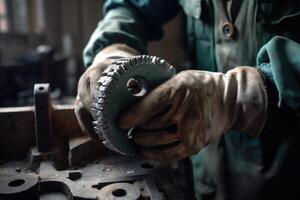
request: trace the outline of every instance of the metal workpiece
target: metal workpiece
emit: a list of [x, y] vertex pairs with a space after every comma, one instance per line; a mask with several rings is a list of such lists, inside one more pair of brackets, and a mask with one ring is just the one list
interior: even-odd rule
[[[0, 126], [1, 150], [0, 155], [0, 200], [37, 199], [43, 200], [54, 199], [66, 199], [71, 200], [75, 199], [98, 200], [106, 199], [157, 200], [172, 200], [193, 199], [193, 187], [185, 168], [168, 163], [146, 160], [138, 156], [122, 156], [106, 148], [100, 139], [92, 140], [82, 133], [75, 117], [73, 107], [65, 106], [51, 105], [49, 86], [40, 89], [40, 85], [36, 85], [35, 89], [39, 91], [35, 92], [36, 99], [35, 106], [20, 108], [0, 108], [0, 118], [5, 126]], [[124, 85], [129, 88], [130, 94], [134, 94], [134, 100], [145, 94], [152, 88], [151, 84], [146, 87], [137, 79], [131, 80]], [[50, 127], [53, 132], [42, 132], [46, 127]], [[42, 109], [38, 112], [39, 108], [49, 108], [45, 110]], [[145, 93], [140, 91], [144, 87]], [[2, 155], [15, 155], [7, 157]]]
[[104, 144], [110, 149], [124, 155], [132, 156], [137, 154], [137, 147], [133, 142], [129, 130], [123, 130], [118, 127], [117, 122], [119, 114], [129, 105], [143, 96], [150, 90], [169, 79], [175, 74], [175, 68], [164, 60], [154, 56], [143, 55], [130, 58], [125, 58], [119, 59], [112, 63], [102, 74], [98, 82], [96, 90], [93, 95], [92, 112], [95, 121], [93, 122], [95, 131], [103, 141]]
[[122, 183], [116, 183], [110, 184], [104, 187], [99, 191], [99, 195], [100, 199], [104, 199], [111, 200], [115, 199], [117, 197], [122, 197], [123, 200], [127, 200], [138, 199], [140, 196], [140, 189], [136, 186], [134, 184], [128, 183], [124, 183], [120, 182]]
[[36, 140], [37, 150], [40, 152], [50, 152], [52, 143], [52, 135], [51, 116], [52, 106], [50, 98], [50, 84], [46, 83], [42, 83], [40, 84], [35, 84], [34, 87], [35, 112], [35, 122], [36, 136]]
[[103, 156], [101, 159], [81, 167], [71, 168], [64, 170], [57, 170], [53, 165], [53, 161], [43, 161], [35, 172], [23, 167], [19, 170], [15, 166], [26, 166], [26, 160], [12, 163], [8, 162], [0, 164], [0, 200], [37, 199], [43, 200], [52, 199], [66, 199], [70, 200], [74, 199], [99, 200], [119, 199], [124, 200], [128, 199], [133, 200], [182, 200], [186, 199], [193, 200], [193, 188], [182, 168], [175, 167], [169, 163], [147, 160], [137, 157], [132, 157], [117, 155], [112, 156]]
[[3, 200], [25, 200], [23, 199], [38, 200], [39, 198], [39, 179], [37, 175], [32, 173], [25, 173], [23, 174], [9, 177], [3, 178], [0, 179], [0, 199]]

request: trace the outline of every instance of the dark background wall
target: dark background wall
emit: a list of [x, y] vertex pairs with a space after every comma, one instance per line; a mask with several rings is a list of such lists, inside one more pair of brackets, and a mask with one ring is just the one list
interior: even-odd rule
[[[47, 24], [45, 33], [47, 41], [50, 43], [61, 47], [61, 39], [64, 34], [71, 34], [74, 44], [74, 54], [79, 55], [82, 51], [96, 25], [102, 16], [102, 10], [103, 0], [46, 0], [46, 18]], [[183, 47], [184, 43], [183, 37], [184, 33], [183, 15], [180, 15], [164, 26], [165, 36], [161, 41], [155, 42], [151, 42], [149, 45], [150, 54], [157, 55], [167, 59], [172, 63], [179, 65], [185, 59]]]
[[[46, 81], [52, 83], [58, 82], [65, 95], [72, 96], [76, 95], [76, 87], [78, 79], [84, 70], [82, 63], [82, 51], [95, 27], [102, 17], [102, 7], [105, 0], [0, 0], [0, 90], [10, 85], [13, 81], [17, 80], [16, 85], [24, 86], [22, 89], [22, 96], [26, 88], [31, 88], [34, 82]], [[165, 24], [164, 29], [165, 34], [163, 40], [150, 42], [148, 46], [149, 50], [149, 54], [158, 56], [165, 59], [178, 68], [185, 65], [187, 60], [185, 45], [185, 22], [183, 15], [179, 14], [176, 18]], [[55, 54], [64, 58], [58, 61], [59, 65], [54, 63], [48, 70], [52, 78], [47, 79], [48, 75], [44, 79], [33, 78], [32, 82], [22, 80], [24, 76], [29, 76], [33, 74], [26, 74], [24, 70], [16, 77], [14, 70], [10, 70], [10, 77], [4, 74], [8, 66], [13, 66], [18, 65], [18, 70], [23, 63], [13, 63], [16, 61], [32, 61], [31, 53], [40, 45], [47, 45], [51, 47], [55, 50]], [[1, 23], [3, 19], [6, 19], [7, 27], [3, 27]], [[5, 2], [6, 6], [6, 10], [4, 14], [1, 8]], [[2, 96], [7, 96], [7, 92], [2, 95], [0, 91], [0, 101]], [[17, 92], [9, 90], [9, 94]], [[60, 69], [65, 72], [60, 74]], [[25, 87], [23, 82], [29, 85]], [[31, 69], [28, 73], [32, 73]], [[32, 94], [29, 90], [28, 94]], [[39, 75], [34, 77], [41, 77]]]
[[[0, 47], [2, 54], [2, 59], [6, 60], [14, 58], [16, 54], [32, 49], [42, 43], [48, 44], [52, 46], [60, 52], [64, 54], [65, 46], [72, 45], [72, 55], [80, 58], [83, 49], [96, 25], [102, 16], [102, 10], [103, 0], [7, 0], [8, 7], [12, 7], [12, 13], [10, 13], [11, 29], [8, 33], [0, 33]], [[160, 41], [154, 42], [150, 42], [149, 46], [150, 54], [157, 55], [162, 57], [179, 66], [185, 58], [185, 52], [183, 48], [184, 44], [184, 20], [181, 14], [170, 22], [166, 24], [164, 28], [165, 32], [165, 37]], [[24, 14], [24, 9], [27, 12]]]

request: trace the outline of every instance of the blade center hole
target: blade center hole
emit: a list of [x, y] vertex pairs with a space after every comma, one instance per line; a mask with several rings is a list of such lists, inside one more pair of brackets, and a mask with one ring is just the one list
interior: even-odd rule
[[147, 91], [147, 81], [143, 78], [139, 76], [136, 76], [129, 78], [127, 82], [127, 88], [128, 90], [133, 96], [140, 97], [145, 95]]

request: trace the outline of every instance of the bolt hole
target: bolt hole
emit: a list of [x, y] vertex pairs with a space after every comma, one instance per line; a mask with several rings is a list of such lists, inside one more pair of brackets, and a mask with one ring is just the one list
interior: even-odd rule
[[127, 193], [126, 190], [122, 189], [117, 189], [113, 191], [112, 190], [112, 194], [116, 197], [122, 197], [126, 196]]
[[40, 91], [44, 90], [44, 88], [45, 87], [41, 86], [39, 88]]
[[145, 163], [140, 164], [141, 167], [145, 169], [149, 169], [154, 168], [154, 165], [148, 162], [143, 162]]
[[16, 179], [18, 180], [14, 180], [8, 183], [9, 186], [12, 187], [16, 187], [24, 184], [25, 182], [25, 180], [21, 179]]
[[136, 76], [128, 79], [127, 84], [127, 88], [130, 93], [134, 96], [140, 97], [145, 95], [147, 91], [147, 83], [145, 79], [141, 77], [137, 76]]

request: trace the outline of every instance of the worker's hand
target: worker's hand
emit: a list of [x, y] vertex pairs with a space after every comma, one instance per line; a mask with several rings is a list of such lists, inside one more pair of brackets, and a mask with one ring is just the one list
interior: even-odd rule
[[132, 49], [125, 45], [119, 44], [116, 44], [109, 46], [104, 49], [98, 53], [94, 60], [92, 65], [84, 72], [79, 80], [78, 85], [78, 91], [75, 104], [75, 113], [78, 120], [80, 126], [84, 132], [89, 134], [93, 138], [98, 138], [93, 129], [93, 124], [92, 126], [93, 118], [91, 112], [91, 105], [93, 97], [94, 92], [96, 88], [97, 82], [101, 76], [102, 72], [116, 59], [124, 57], [131, 57], [139, 54], [138, 52]]
[[260, 134], [266, 120], [267, 102], [267, 96], [263, 78], [261, 74], [256, 68], [248, 67], [238, 67], [226, 73], [227, 74], [192, 70], [181, 72], [168, 81], [157, 87], [139, 101], [131, 106], [122, 113], [119, 119], [119, 126], [125, 129], [133, 127], [133, 140], [141, 147], [143, 155], [148, 159], [165, 160], [177, 160], [196, 153], [205, 146], [215, 141], [230, 129], [234, 129], [250, 135]]

